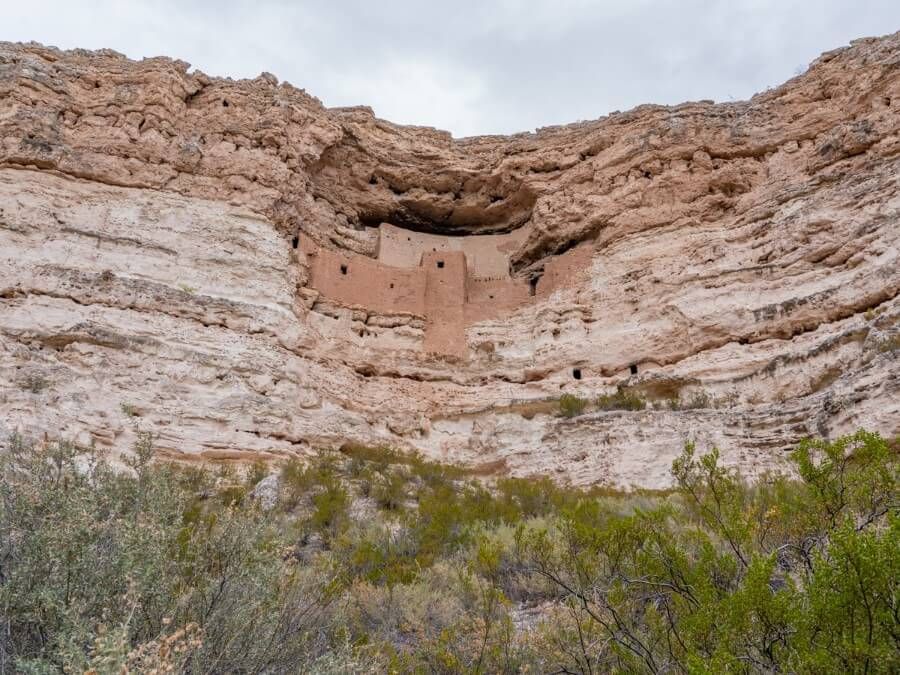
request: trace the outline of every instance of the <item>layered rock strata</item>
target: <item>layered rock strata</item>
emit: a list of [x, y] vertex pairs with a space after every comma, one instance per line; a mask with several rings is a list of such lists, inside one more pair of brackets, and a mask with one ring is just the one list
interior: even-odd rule
[[[900, 34], [860, 41], [821, 56], [807, 72], [746, 102], [645, 106], [592, 121], [507, 137], [454, 138], [433, 129], [392, 125], [365, 108], [333, 109], [268, 74], [244, 82], [212, 78], [168, 58], [131, 61], [118, 54], [0, 43], [0, 432], [54, 433], [122, 452], [140, 428], [151, 430], [164, 453], [185, 460], [278, 457], [346, 443], [385, 444], [493, 474], [543, 474], [580, 484], [665, 487], [672, 459], [686, 440], [720, 447], [726, 462], [754, 475], [785, 466], [786, 450], [808, 435], [834, 436], [862, 426], [890, 435], [900, 434], [900, 267]], [[575, 418], [560, 417], [555, 403], [565, 392], [594, 400], [621, 390], [648, 402], [642, 411], [589, 409]], [[329, 279], [345, 264], [368, 271], [346, 288]], [[447, 286], [429, 285], [432, 267], [445, 262]]]

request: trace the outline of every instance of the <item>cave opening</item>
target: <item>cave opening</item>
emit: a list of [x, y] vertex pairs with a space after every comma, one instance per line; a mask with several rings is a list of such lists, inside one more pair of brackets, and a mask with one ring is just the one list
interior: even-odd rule
[[575, 380], [581, 380], [582, 378], [582, 372], [580, 368], [574, 368], [572, 371], [572, 375]]
[[292, 249], [297, 249], [299, 245], [299, 236], [295, 235], [292, 239], [291, 246], [292, 244]]
[[342, 275], [346, 275], [348, 271], [348, 266], [345, 264], [341, 264], [340, 267], [340, 271]]
[[638, 368], [637, 364], [632, 364], [629, 366], [630, 374], [635, 375], [638, 373]]

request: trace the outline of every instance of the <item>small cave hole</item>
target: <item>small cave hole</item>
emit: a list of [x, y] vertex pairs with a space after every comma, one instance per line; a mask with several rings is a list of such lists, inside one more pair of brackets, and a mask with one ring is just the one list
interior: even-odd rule
[[374, 174], [369, 178], [368, 183], [371, 185], [376, 185], [378, 181], [377, 182], [377, 178]]
[[226, 99], [223, 99], [222, 102], [222, 106], [225, 107], [229, 107], [230, 104], [229, 103]]
[[348, 268], [346, 264], [342, 264], [341, 266], [340, 264], [340, 270], [342, 275], [346, 275], [348, 271]]
[[574, 368], [572, 371], [572, 375], [574, 379], [579, 380], [583, 379], [582, 378], [582, 372], [580, 368]]
[[444, 262], [443, 260], [439, 260], [438, 262], [437, 260], [437, 268], [441, 269], [444, 268]]
[[529, 292], [530, 296], [535, 296], [537, 287], [539, 281], [539, 277], [533, 277], [529, 279]]
[[407, 239], [407, 241], [411, 241], [411, 237], [408, 236]]
[[638, 373], [638, 368], [637, 364], [631, 364], [629, 367], [630, 374], [635, 375]]
[[394, 287], [394, 283], [390, 283], [390, 289], [393, 289]]
[[494, 299], [494, 295], [489, 295], [489, 299]]
[[293, 249], [297, 249], [299, 244], [299, 236], [294, 236], [292, 239], [292, 247]]

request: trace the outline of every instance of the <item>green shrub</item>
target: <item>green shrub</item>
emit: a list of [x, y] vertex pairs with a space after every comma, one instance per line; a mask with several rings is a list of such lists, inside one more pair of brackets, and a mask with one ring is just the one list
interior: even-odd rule
[[120, 405], [120, 411], [128, 417], [132, 418], [138, 416], [138, 411], [136, 407], [132, 404], [123, 401]]
[[614, 394], [608, 395], [601, 395], [597, 400], [596, 404], [599, 410], [606, 411], [618, 410], [633, 411], [638, 411], [646, 409], [646, 401], [636, 393], [620, 388]]
[[[348, 460], [334, 452], [284, 464], [279, 489], [292, 510], [263, 512], [244, 496], [253, 479], [237, 481], [233, 465], [214, 473], [154, 461], [153, 437], [141, 432], [125, 471], [114, 469], [97, 452], [62, 441], [34, 445], [15, 435], [0, 446], [0, 670], [28, 673], [86, 672], [585, 672], [898, 672], [897, 606], [900, 553], [897, 447], [874, 434], [863, 432], [830, 441], [804, 441], [791, 455], [797, 478], [770, 475], [752, 485], [722, 463], [716, 450], [701, 455], [689, 444], [673, 464], [674, 491], [630, 494], [606, 488], [575, 489], [543, 479], [503, 478], [489, 485], [432, 462], [386, 452]], [[352, 496], [365, 480], [382, 507], [361, 513]]]
[[407, 480], [404, 474], [398, 470], [389, 471], [376, 479], [371, 495], [379, 507], [386, 510], [398, 510], [402, 508], [406, 498], [406, 488]]
[[197, 475], [176, 467], [152, 462], [151, 438], [143, 433], [130, 464], [135, 473], [114, 470], [95, 452], [62, 441], [36, 445], [13, 437], [0, 452], [0, 561], [0, 616], [5, 617], [0, 639], [0, 662], [14, 672], [122, 672], [124, 668], [146, 673], [158, 666], [184, 672], [222, 672], [295, 671], [327, 650], [308, 638], [326, 616], [332, 590], [327, 578], [314, 569], [302, 570], [284, 564], [283, 551], [290, 546], [256, 509], [210, 499], [193, 491]]
[[509, 523], [515, 523], [522, 519], [532, 518], [545, 515], [558, 508], [572, 498], [576, 499], [579, 495], [578, 491], [567, 490], [556, 485], [553, 481], [546, 477], [535, 478], [504, 478], [497, 481], [496, 487], [499, 499], [507, 505], [507, 515], [504, 520]]
[[311, 526], [325, 537], [329, 539], [342, 530], [347, 524], [347, 514], [349, 506], [349, 495], [337, 479], [330, 478], [323, 485], [324, 489], [313, 495], [311, 499], [314, 509], [310, 521]]
[[886, 337], [877, 342], [876, 346], [878, 351], [884, 353], [891, 353], [900, 350], [900, 333], [897, 333], [889, 337]]
[[257, 485], [261, 481], [269, 475], [269, 467], [267, 463], [261, 459], [257, 459], [252, 463], [247, 471], [247, 473], [245, 481], [248, 488], [251, 489]]
[[669, 400], [669, 408], [672, 410], [681, 410], [702, 409], [713, 408], [717, 406], [714, 398], [704, 391], [694, 391], [688, 399], [673, 398]]
[[355, 444], [347, 444], [341, 447], [340, 452], [351, 458], [352, 465], [357, 471], [361, 470], [361, 463], [367, 463], [373, 465], [377, 470], [382, 472], [390, 466], [398, 465], [409, 466], [413, 474], [428, 482], [438, 482], [463, 478], [467, 474], [463, 469], [423, 459], [420, 455], [413, 453], [405, 453], [381, 446], [366, 446]]
[[562, 416], [571, 418], [579, 415], [583, 413], [587, 404], [586, 400], [572, 394], [563, 394], [559, 400], [559, 411]]

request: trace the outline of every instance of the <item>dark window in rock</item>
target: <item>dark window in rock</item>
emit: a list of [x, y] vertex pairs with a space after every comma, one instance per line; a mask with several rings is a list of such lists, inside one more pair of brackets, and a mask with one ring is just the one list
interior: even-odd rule
[[394, 288], [394, 284], [392, 282], [390, 285], [391, 290], [392, 289]]
[[444, 261], [440, 260], [438, 261], [437, 262], [437, 267], [442, 269], [443, 267], [444, 269]]
[[536, 296], [536, 289], [538, 284], [539, 278], [537, 277], [533, 277], [529, 279], [529, 292], [531, 296]]
[[222, 102], [222, 106], [225, 107], [229, 107], [229, 103], [227, 100], [223, 99]]
[[375, 175], [372, 175], [369, 179], [369, 181], [368, 181], [370, 185], [376, 185], [377, 183], [377, 179]]
[[292, 247], [293, 249], [297, 249], [299, 244], [299, 238], [298, 236], [294, 236], [292, 240]]
[[340, 267], [341, 274], [346, 275], [348, 271], [348, 269], [347, 265], [343, 264]]
[[573, 379], [580, 380], [582, 379], [582, 372], [580, 368], [574, 368], [572, 372]]
[[489, 299], [494, 299], [494, 295], [489, 295]]
[[631, 374], [634, 375], [638, 373], [638, 368], [637, 364], [631, 364], [629, 368]]

